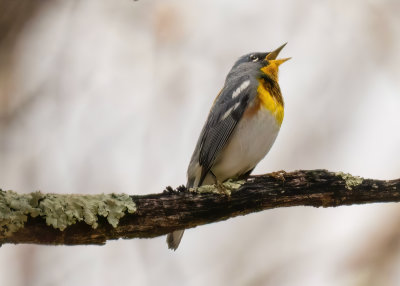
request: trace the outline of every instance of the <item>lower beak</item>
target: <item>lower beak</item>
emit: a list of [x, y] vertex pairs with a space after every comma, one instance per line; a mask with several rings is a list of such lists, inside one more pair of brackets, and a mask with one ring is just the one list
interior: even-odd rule
[[278, 67], [279, 66], [283, 63], [291, 59], [291, 57], [288, 58], [273, 60], [268, 61], [271, 63], [275, 63]]
[[[275, 60], [279, 54], [281, 50], [285, 47], [287, 43], [284, 44], [275, 50], [271, 52], [266, 56], [266, 60]], [[286, 58], [285, 62], [287, 60]]]

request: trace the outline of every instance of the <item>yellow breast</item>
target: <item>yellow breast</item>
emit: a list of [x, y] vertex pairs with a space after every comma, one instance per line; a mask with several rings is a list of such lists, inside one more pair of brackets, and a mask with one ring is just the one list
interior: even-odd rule
[[279, 125], [279, 127], [282, 123], [284, 115], [284, 108], [283, 104], [279, 102], [276, 98], [274, 98], [265, 86], [264, 82], [260, 78], [257, 92], [259, 100], [260, 98], [261, 106], [263, 107], [269, 111], [270, 111], [273, 116], [274, 116], [276, 120]]

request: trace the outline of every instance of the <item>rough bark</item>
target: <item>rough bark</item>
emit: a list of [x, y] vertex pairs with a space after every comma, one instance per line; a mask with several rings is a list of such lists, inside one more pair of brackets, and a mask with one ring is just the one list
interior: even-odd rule
[[391, 202], [400, 202], [400, 179], [392, 180], [381, 180], [365, 179], [340, 172], [335, 173], [324, 170], [301, 170], [288, 173], [283, 171], [257, 176], [251, 176], [245, 182], [237, 183], [229, 183], [224, 186], [232, 191], [221, 192], [212, 187], [207, 187], [190, 191], [180, 186], [176, 191], [169, 187], [163, 192], [158, 194], [130, 196], [136, 207], [135, 211], [121, 210], [125, 213], [113, 226], [106, 215], [99, 215], [95, 226], [82, 221], [77, 222], [67, 226], [62, 231], [48, 224], [45, 216], [39, 215], [35, 217], [27, 214], [27, 220], [21, 228], [10, 233], [0, 232], [0, 243], [26, 243], [60, 245], [103, 244], [108, 240], [122, 238], [149, 238], [163, 235], [178, 229], [192, 228], [201, 225], [224, 220], [234, 217], [273, 208], [296, 206], [333, 207], [344, 205]]

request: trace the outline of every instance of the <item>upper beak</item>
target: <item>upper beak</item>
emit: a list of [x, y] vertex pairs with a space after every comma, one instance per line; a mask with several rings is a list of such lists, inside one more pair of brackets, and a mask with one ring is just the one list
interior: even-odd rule
[[267, 60], [275, 60], [279, 54], [281, 50], [285, 47], [287, 43], [284, 44], [275, 50], [269, 53], [266, 57]]

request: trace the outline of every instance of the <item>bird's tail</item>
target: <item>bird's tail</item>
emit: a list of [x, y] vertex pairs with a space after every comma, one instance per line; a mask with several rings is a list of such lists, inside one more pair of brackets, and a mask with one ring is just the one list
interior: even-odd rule
[[[184, 229], [182, 230], [178, 230], [168, 234], [166, 239], [168, 246], [168, 248], [173, 250], [175, 251], [178, 247], [181, 241], [182, 237], [184, 233]], [[198, 186], [198, 179], [197, 181], [195, 176], [193, 177], [189, 177], [186, 187], [187, 188]]]
[[178, 247], [182, 238], [183, 234], [184, 234], [184, 230], [179, 230], [168, 234], [167, 236], [167, 240], [168, 248], [173, 250], [175, 251]]

